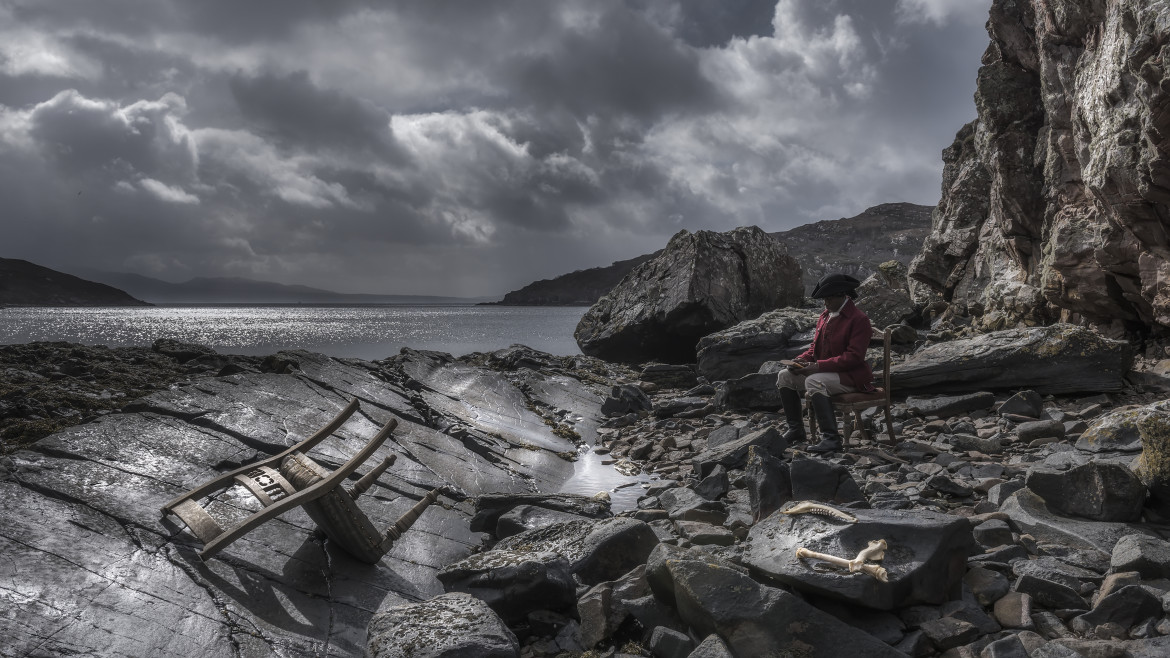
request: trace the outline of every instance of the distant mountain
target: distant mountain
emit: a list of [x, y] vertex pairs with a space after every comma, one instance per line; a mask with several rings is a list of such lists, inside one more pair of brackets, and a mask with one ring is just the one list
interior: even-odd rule
[[419, 305], [468, 304], [489, 300], [494, 298], [472, 298], [437, 296], [356, 294], [341, 293], [299, 285], [291, 285], [234, 277], [195, 278], [177, 284], [135, 274], [97, 271], [85, 271], [84, 275], [88, 278], [118, 287], [152, 303], [173, 304], [261, 304], [265, 303], [310, 304], [415, 304]]
[[507, 293], [502, 300], [493, 304], [524, 306], [558, 306], [591, 305], [610, 290], [630, 271], [636, 266], [657, 256], [660, 252], [615, 262], [609, 266], [580, 270], [551, 279], [536, 281], [518, 290]]
[[[907, 266], [920, 250], [924, 239], [931, 229], [931, 214], [934, 207], [907, 203], [890, 203], [872, 207], [854, 217], [822, 221], [770, 234], [786, 244], [790, 253], [802, 266], [806, 294], [810, 293], [816, 282], [827, 272], [843, 272], [863, 279], [876, 271], [880, 263], [895, 259]], [[506, 294], [499, 305], [591, 305], [610, 290], [636, 266], [657, 256], [660, 251], [605, 266], [577, 271], [550, 279], [538, 281]]]
[[122, 290], [43, 267], [24, 260], [0, 258], [0, 306], [149, 306], [146, 302], [136, 299]]

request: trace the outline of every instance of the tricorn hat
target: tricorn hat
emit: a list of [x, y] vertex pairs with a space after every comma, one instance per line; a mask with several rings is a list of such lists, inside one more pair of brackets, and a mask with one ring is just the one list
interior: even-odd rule
[[818, 299], [836, 296], [846, 296], [855, 297], [855, 290], [860, 284], [859, 280], [846, 274], [837, 273], [824, 276], [820, 279], [811, 293], [810, 297]]

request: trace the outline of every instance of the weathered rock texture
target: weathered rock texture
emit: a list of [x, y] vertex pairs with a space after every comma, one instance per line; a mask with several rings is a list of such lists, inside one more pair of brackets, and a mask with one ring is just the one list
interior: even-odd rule
[[[408, 351], [381, 362], [341, 360], [301, 351], [281, 352], [272, 359], [286, 374], [247, 370], [219, 377], [203, 376], [158, 391], [93, 420], [66, 429], [0, 458], [0, 582], [0, 653], [6, 655], [253, 656], [353, 656], [367, 649], [367, 626], [375, 612], [424, 601], [444, 592], [437, 575], [441, 568], [473, 553], [484, 537], [469, 529], [472, 495], [556, 490], [573, 472], [574, 443], [562, 435], [591, 439], [599, 422], [600, 389], [563, 374], [562, 367], [577, 361], [514, 348], [461, 361], [441, 353]], [[299, 508], [268, 522], [204, 563], [194, 552], [202, 545], [172, 517], [160, 518], [159, 507], [178, 494], [225, 471], [282, 450], [318, 430], [354, 397], [362, 406], [333, 436], [310, 452], [313, 459], [331, 470], [347, 460], [392, 416], [400, 425], [369, 463], [394, 454], [397, 460], [358, 501], [375, 526], [385, 528], [432, 488], [443, 492], [376, 566], [361, 563], [318, 534], [314, 522]], [[235, 487], [208, 504], [218, 518], [242, 516], [259, 504]], [[495, 634], [506, 652], [462, 655], [507, 655], [511, 636], [501, 626]], [[383, 643], [369, 646], [376, 655], [397, 655]], [[521, 362], [527, 367], [509, 371], [505, 364]]]
[[671, 363], [694, 362], [696, 345], [701, 337], [777, 308], [799, 305], [804, 295], [800, 266], [787, 252], [785, 246], [756, 227], [741, 227], [725, 233], [681, 231], [673, 237], [661, 255], [633, 270], [620, 284], [588, 310], [576, 328], [575, 337], [584, 354], [617, 361], [640, 362], [657, 359]]
[[985, 329], [1065, 320], [1102, 326], [1114, 331], [1170, 328], [1170, 236], [1164, 228], [1170, 219], [1170, 163], [1166, 141], [1170, 128], [1170, 5], [1162, 0], [994, 0], [988, 24], [991, 42], [978, 75], [976, 102], [979, 118], [962, 128], [944, 154], [943, 196], [933, 216], [933, 230], [910, 269], [911, 278], [942, 294], [960, 311], [970, 312]]

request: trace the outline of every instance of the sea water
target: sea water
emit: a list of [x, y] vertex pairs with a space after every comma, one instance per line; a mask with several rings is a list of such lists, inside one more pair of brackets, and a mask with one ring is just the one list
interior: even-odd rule
[[528, 307], [461, 305], [438, 306], [422, 305], [226, 305], [162, 306], [144, 307], [24, 307], [0, 308], [0, 345], [50, 340], [109, 346], [148, 346], [161, 337], [205, 345], [225, 354], [265, 355], [284, 349], [303, 349], [331, 356], [378, 360], [397, 354], [402, 347], [440, 351], [459, 356], [474, 352], [494, 351], [518, 343], [558, 356], [581, 354], [572, 334], [586, 307]]
[[[380, 360], [399, 353], [402, 347], [446, 352], [458, 356], [476, 352], [489, 352], [518, 343], [559, 357], [581, 354], [572, 334], [586, 307], [529, 307], [462, 305], [180, 305], [145, 307], [22, 307], [0, 308], [0, 345], [44, 341], [64, 341], [89, 345], [124, 346], [149, 346], [160, 337], [209, 346], [223, 354], [265, 355], [287, 349], [303, 349], [336, 357]], [[643, 474], [631, 477], [619, 474], [600, 456], [583, 446], [572, 477], [562, 491], [591, 495], [609, 489], [614, 512], [633, 508], [649, 476]]]

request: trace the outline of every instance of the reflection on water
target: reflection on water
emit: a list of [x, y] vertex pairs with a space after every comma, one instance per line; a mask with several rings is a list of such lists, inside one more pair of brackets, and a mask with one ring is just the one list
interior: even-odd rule
[[603, 465], [603, 460], [613, 459], [608, 455], [600, 455], [587, 448], [582, 448], [574, 465], [574, 475], [562, 485], [561, 491], [565, 493], [573, 493], [591, 496], [602, 491], [609, 491], [611, 499], [611, 509], [613, 513], [635, 509], [638, 498], [644, 494], [643, 484], [649, 482], [653, 479], [649, 474], [641, 473], [631, 476], [622, 475], [611, 465]]
[[0, 308], [0, 344], [53, 341], [112, 346], [149, 345], [160, 337], [207, 345], [222, 353], [264, 355], [284, 349], [305, 349], [333, 356], [376, 360], [397, 354], [402, 347], [442, 351], [457, 355], [501, 349], [517, 342], [558, 356], [581, 354], [572, 335], [585, 307], [516, 307], [460, 305], [447, 306], [249, 305], [220, 306], [91, 307], [81, 308]]

